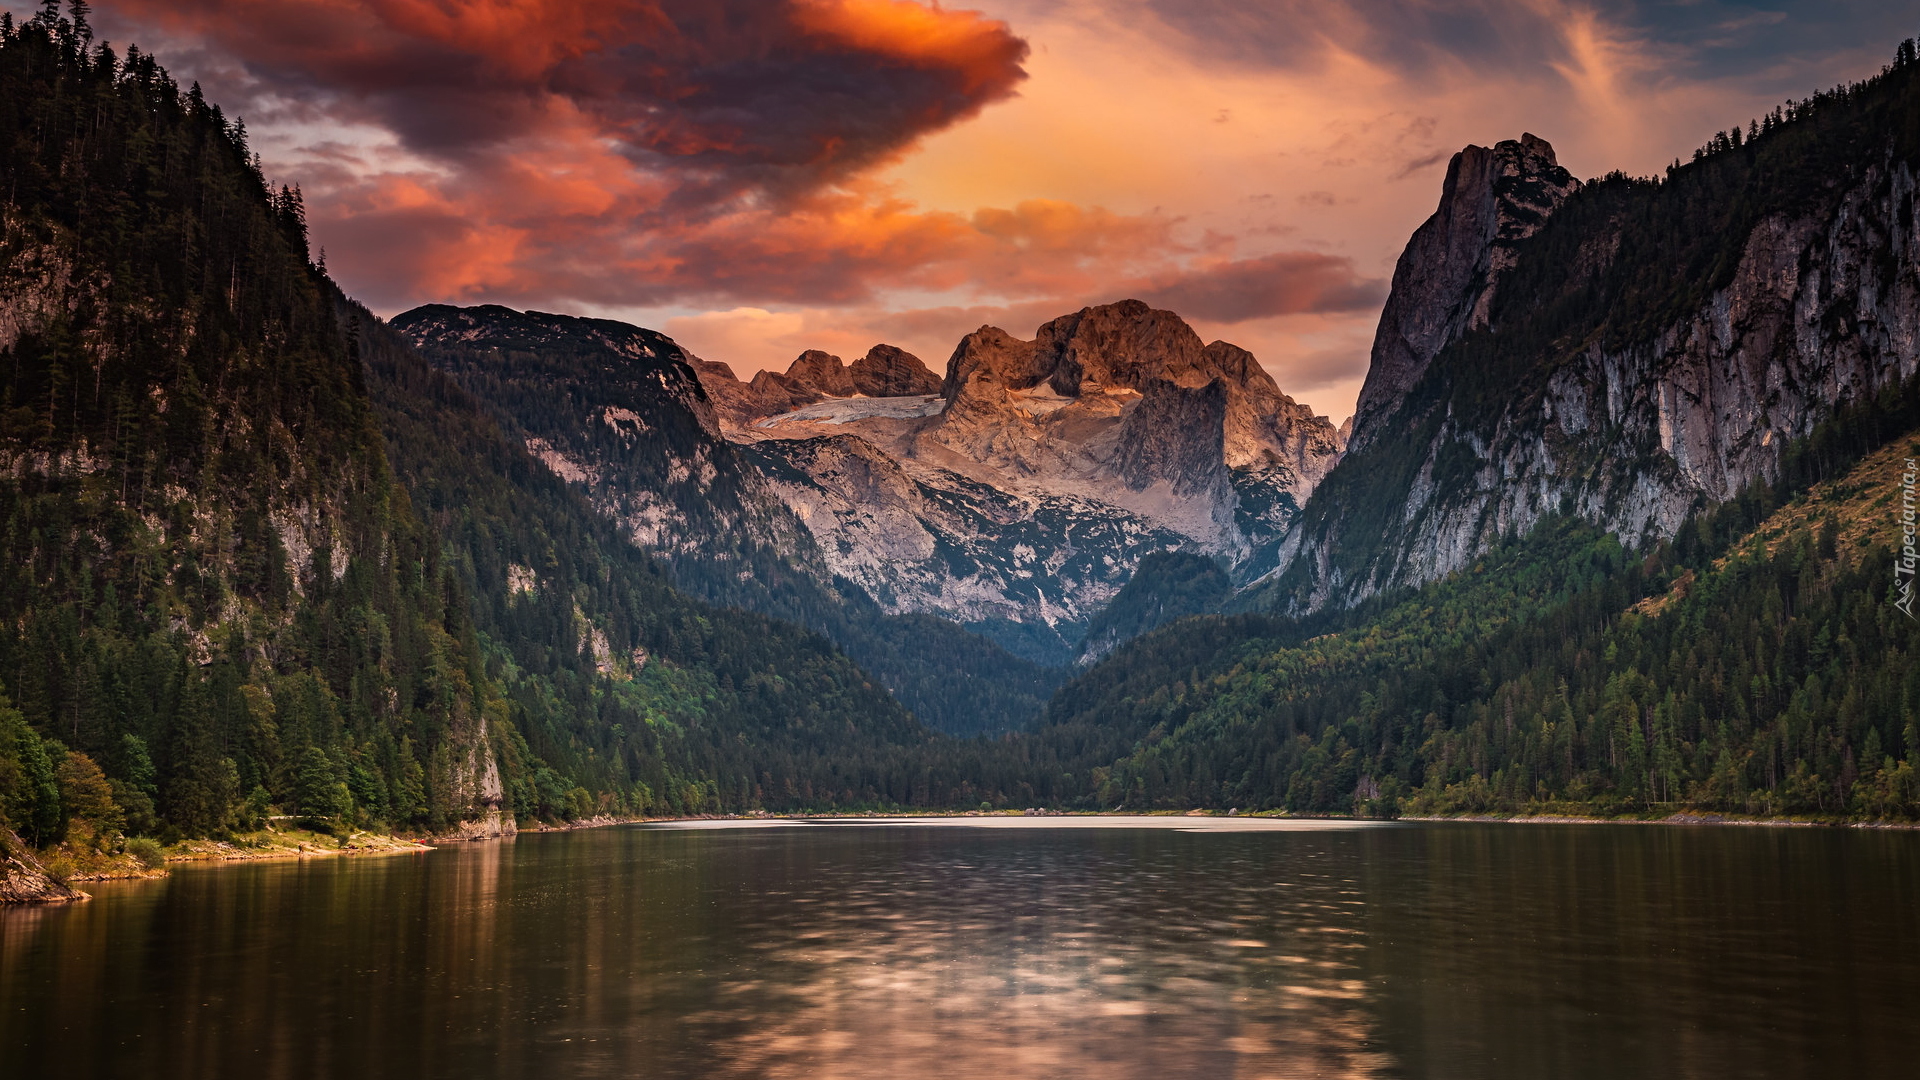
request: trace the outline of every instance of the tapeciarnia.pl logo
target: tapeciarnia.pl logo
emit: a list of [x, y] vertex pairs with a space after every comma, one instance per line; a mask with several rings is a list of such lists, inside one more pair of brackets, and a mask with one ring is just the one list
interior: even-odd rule
[[1911, 618], [1916, 618], [1913, 608], [1915, 600], [1914, 583], [1916, 568], [1920, 566], [1920, 551], [1916, 551], [1916, 483], [1920, 481], [1920, 465], [1915, 458], [1907, 457], [1901, 479], [1902, 493], [1900, 517], [1902, 525], [1902, 547], [1894, 567], [1896, 593], [1895, 606]]

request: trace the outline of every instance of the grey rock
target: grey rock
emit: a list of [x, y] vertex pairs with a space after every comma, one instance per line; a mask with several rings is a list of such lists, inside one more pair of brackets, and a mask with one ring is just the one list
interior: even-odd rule
[[1501, 276], [1514, 266], [1514, 245], [1533, 235], [1580, 185], [1559, 163], [1549, 142], [1525, 133], [1519, 140], [1502, 141], [1491, 149], [1470, 145], [1455, 155], [1449, 164], [1438, 209], [1413, 235], [1398, 262], [1373, 345], [1368, 374], [1358, 400], [1349, 447], [1357, 451], [1375, 440], [1436, 355], [1468, 329], [1484, 326]]

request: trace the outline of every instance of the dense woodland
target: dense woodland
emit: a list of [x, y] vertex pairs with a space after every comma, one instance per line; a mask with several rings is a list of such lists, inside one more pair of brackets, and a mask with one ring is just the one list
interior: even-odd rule
[[[267, 185], [238, 125], [134, 49], [122, 57], [92, 43], [83, 20], [48, 10], [25, 25], [0, 22], [0, 299], [27, 330], [0, 343], [0, 823], [36, 845], [233, 834], [285, 815], [324, 825], [433, 833], [492, 806], [470, 767], [476, 746], [501, 763], [500, 810], [529, 822], [609, 814], [930, 807], [1237, 808], [1309, 814], [1714, 812], [1905, 820], [1920, 817], [1919, 625], [1890, 603], [1898, 470], [1920, 451], [1920, 385], [1909, 383], [1834, 417], [1785, 452], [1778, 479], [1701, 513], [1672, 541], [1636, 551], [1572, 518], [1554, 518], [1441, 583], [1302, 621], [1260, 613], [1187, 617], [1122, 646], [1060, 690], [1031, 731], [986, 740], [935, 735], [832, 642], [792, 623], [692, 599], [610, 519], [530, 456], [490, 409], [338, 290], [309, 256], [299, 192]], [[1102, 623], [1131, 632], [1218, 602], [1217, 567], [1167, 558]], [[1774, 139], [1879, 101], [1868, 88], [1768, 124]], [[1753, 144], [1730, 142], [1687, 168], [1709, 168]]]

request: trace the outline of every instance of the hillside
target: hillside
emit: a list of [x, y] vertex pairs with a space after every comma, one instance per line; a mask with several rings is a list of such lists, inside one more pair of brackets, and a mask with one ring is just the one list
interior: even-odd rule
[[1851, 467], [1837, 454], [1833, 477], [1803, 490], [1758, 486], [1688, 524], [1679, 541], [1634, 554], [1591, 525], [1567, 516], [1548, 518], [1525, 539], [1507, 541], [1465, 569], [1409, 595], [1303, 623], [1250, 616], [1191, 619], [1130, 644], [1060, 693], [1037, 739], [1118, 759], [1097, 771], [1098, 786], [1059, 794], [1101, 805], [1271, 808], [1300, 813], [1664, 813], [1682, 811], [1904, 820], [1920, 814], [1911, 763], [1920, 752], [1920, 626], [1899, 607], [1894, 566], [1901, 535], [1902, 477], [1920, 455], [1920, 388], [1910, 383], [1903, 395], [1835, 422], [1851, 432], [1909, 431]]
[[7, 572], [0, 581], [0, 764], [0, 821], [37, 847], [74, 835], [222, 836], [284, 813], [341, 825], [494, 836], [524, 821], [617, 812], [873, 801], [887, 773], [873, 761], [930, 736], [827, 641], [797, 628], [691, 601], [396, 335], [342, 297], [308, 252], [299, 192], [268, 187], [237, 126], [192, 88], [183, 93], [149, 55], [90, 47], [85, 24], [48, 16], [0, 27], [0, 504]]

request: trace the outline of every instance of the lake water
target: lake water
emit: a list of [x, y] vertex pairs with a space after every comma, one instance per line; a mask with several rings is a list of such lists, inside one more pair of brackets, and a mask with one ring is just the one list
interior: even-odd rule
[[1032, 818], [937, 824], [621, 827], [458, 846], [420, 855], [179, 869], [166, 881], [94, 884], [91, 904], [0, 911], [0, 1077], [586, 1077], [1029, 1078], [1450, 1077], [1909, 1077], [1920, 1075], [1920, 834], [1826, 829], [1446, 824], [1245, 823], [1229, 819], [1073, 820]]

